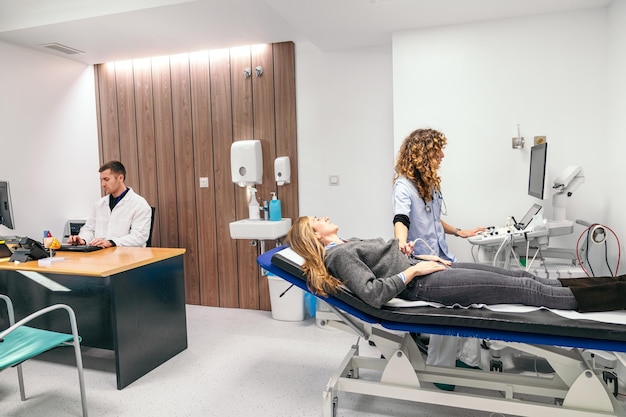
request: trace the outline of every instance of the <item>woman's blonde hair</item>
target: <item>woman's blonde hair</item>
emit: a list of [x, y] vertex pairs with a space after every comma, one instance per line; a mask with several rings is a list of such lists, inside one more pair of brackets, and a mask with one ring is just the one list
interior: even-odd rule
[[302, 269], [307, 279], [307, 286], [314, 294], [326, 297], [330, 293], [335, 293], [337, 287], [341, 285], [340, 281], [332, 276], [328, 271], [324, 263], [326, 252], [325, 246], [317, 237], [308, 217], [304, 216], [297, 219], [291, 227], [288, 233], [288, 241], [292, 249], [298, 254], [304, 258], [304, 262]]
[[416, 129], [402, 142], [395, 165], [394, 183], [401, 175], [410, 180], [416, 187], [420, 196], [427, 202], [432, 199], [432, 192], [440, 190], [441, 180], [437, 173], [438, 168], [439, 154], [448, 142], [444, 134], [436, 130], [430, 129]]

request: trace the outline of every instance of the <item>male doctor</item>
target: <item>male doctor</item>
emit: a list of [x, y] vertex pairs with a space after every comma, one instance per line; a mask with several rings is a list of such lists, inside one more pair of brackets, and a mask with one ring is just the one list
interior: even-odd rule
[[146, 200], [125, 185], [126, 169], [120, 161], [110, 161], [101, 166], [99, 170], [102, 187], [107, 195], [96, 202], [93, 211], [78, 235], [68, 237], [68, 243], [75, 245], [85, 245], [98, 246], [104, 248], [115, 246], [134, 246], [141, 247], [145, 246], [150, 233], [152, 210]]

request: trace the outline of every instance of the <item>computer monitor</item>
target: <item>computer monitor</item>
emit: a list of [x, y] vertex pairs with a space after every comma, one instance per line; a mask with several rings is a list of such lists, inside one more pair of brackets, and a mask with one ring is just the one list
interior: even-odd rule
[[64, 240], [65, 240], [70, 237], [68, 236], [78, 235], [82, 226], [87, 222], [84, 220], [68, 220], [65, 225], [64, 230]]
[[10, 229], [14, 229], [14, 223], [13, 219], [12, 208], [9, 185], [8, 181], [0, 181], [0, 224], [5, 226]]
[[529, 180], [528, 187], [528, 194], [531, 196], [542, 200], [544, 197], [544, 192], [547, 150], [547, 143], [543, 143], [531, 147], [530, 160]]

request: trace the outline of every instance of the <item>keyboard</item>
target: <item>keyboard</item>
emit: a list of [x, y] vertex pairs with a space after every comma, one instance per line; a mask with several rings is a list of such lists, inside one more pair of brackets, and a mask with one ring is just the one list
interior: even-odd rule
[[84, 245], [80, 245], [62, 244], [61, 246], [57, 251], [79, 252], [91, 252], [103, 249], [102, 247], [96, 246]]

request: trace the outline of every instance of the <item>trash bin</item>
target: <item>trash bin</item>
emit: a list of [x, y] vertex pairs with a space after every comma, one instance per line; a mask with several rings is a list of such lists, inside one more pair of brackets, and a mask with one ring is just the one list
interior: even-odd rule
[[287, 321], [303, 321], [305, 316], [305, 311], [304, 292], [296, 286], [289, 288], [292, 285], [287, 281], [269, 272], [267, 276], [269, 288], [272, 318], [276, 320]]

